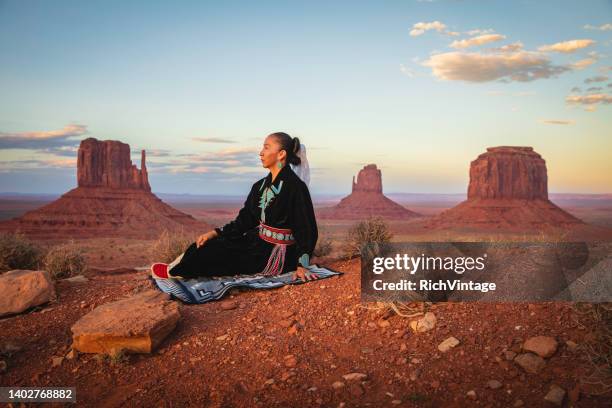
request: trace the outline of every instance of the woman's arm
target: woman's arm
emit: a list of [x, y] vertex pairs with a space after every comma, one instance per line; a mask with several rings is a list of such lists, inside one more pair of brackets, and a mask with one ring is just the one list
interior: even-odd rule
[[227, 237], [238, 237], [257, 225], [259, 224], [259, 219], [253, 213], [253, 209], [257, 207], [257, 195], [258, 191], [257, 186], [261, 183], [257, 181], [252, 187], [244, 203], [243, 207], [239, 212], [235, 220], [231, 221], [225, 225], [214, 229], [218, 236]]
[[318, 230], [316, 222], [314, 210], [310, 194], [307, 187], [304, 183], [300, 183], [295, 194], [292, 207], [293, 211], [293, 225], [292, 229], [296, 242], [296, 249], [299, 259], [299, 264], [305, 267], [309, 265], [318, 237]]

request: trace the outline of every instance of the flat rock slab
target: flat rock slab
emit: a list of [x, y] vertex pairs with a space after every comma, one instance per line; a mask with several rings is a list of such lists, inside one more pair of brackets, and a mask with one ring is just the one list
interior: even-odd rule
[[99, 306], [76, 322], [71, 328], [73, 335], [73, 348], [81, 352], [90, 353], [100, 353], [112, 355], [122, 350], [137, 353], [150, 353], [160, 344], [167, 335], [173, 331], [180, 317], [178, 303], [169, 300], [169, 295], [155, 290], [149, 290], [121, 300], [104, 304]]
[[43, 304], [51, 300], [55, 299], [55, 289], [54, 284], [49, 275], [46, 271], [22, 270], [13, 270], [0, 275], [0, 317], [21, 313], [29, 308]]

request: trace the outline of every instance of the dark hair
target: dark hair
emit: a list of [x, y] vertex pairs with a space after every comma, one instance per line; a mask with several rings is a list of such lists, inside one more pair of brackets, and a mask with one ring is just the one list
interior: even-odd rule
[[287, 154], [287, 158], [286, 160], [288, 164], [299, 165], [301, 162], [300, 158], [297, 155], [300, 149], [300, 142], [297, 137], [293, 138], [286, 133], [282, 132], [276, 132], [268, 135], [275, 138], [281, 146], [281, 150], [285, 150]]

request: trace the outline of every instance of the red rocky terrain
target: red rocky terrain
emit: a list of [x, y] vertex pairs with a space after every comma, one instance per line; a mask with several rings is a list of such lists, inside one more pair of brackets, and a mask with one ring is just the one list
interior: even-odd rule
[[354, 220], [366, 219], [372, 217], [379, 217], [385, 219], [410, 219], [420, 216], [388, 198], [383, 194], [381, 170], [374, 164], [368, 164], [357, 174], [357, 180], [353, 178], [351, 194], [344, 198], [334, 207], [321, 208], [317, 209], [317, 217], [323, 219], [334, 219], [341, 220], [345, 219]]
[[[415, 304], [414, 310], [430, 313], [405, 318], [361, 303], [359, 261], [330, 263], [330, 267], [346, 272], [343, 276], [278, 290], [233, 292], [226, 300], [202, 305], [179, 305], [180, 320], [174, 329], [152, 353], [112, 356], [74, 352], [71, 327], [96, 307], [152, 288], [145, 271], [113, 274], [90, 271], [85, 279], [59, 281], [56, 285], [57, 300], [22, 314], [0, 320], [2, 356], [0, 382], [3, 386], [76, 386], [78, 406], [91, 407], [155, 406], [160, 407], [195, 406], [224, 407], [347, 407], [360, 406], [437, 407], [441, 406], [524, 407], [556, 406], [545, 400], [552, 389], [561, 394], [564, 406], [589, 407], [609, 406], [609, 397], [589, 395], [589, 388], [580, 381], [589, 370], [582, 353], [591, 333], [569, 303], [455, 303]], [[419, 330], [412, 329], [410, 322], [419, 319]]]
[[30, 211], [16, 219], [0, 223], [0, 230], [9, 231], [18, 231], [37, 238], [48, 237], [55, 238], [68, 237], [73, 238], [107, 236], [120, 236], [126, 238], [155, 238], [164, 230], [174, 230], [205, 231], [209, 227], [187, 214], [183, 213], [166, 204], [153, 194], [149, 183], [144, 150], [142, 152], [141, 170], [131, 163], [129, 145], [118, 141], [100, 141], [91, 137], [82, 141], [78, 150], [77, 171], [78, 186], [63, 195], [58, 199], [38, 209]]
[[489, 148], [475, 160], [471, 162], [467, 200], [427, 221], [426, 226], [430, 228], [445, 228], [462, 227], [477, 230], [493, 230], [498, 229], [506, 231], [517, 230], [531, 231], [551, 227], [565, 228], [580, 225], [582, 221], [553, 204], [548, 198], [546, 163], [543, 158], [530, 147], [519, 147], [503, 146]]

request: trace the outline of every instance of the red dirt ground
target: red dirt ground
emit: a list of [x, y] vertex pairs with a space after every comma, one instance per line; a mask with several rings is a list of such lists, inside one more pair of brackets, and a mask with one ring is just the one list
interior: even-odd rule
[[[340, 406], [459, 407], [463, 406], [508, 407], [520, 399], [526, 407], [547, 406], [543, 399], [552, 383], [576, 392], [587, 367], [582, 363], [580, 347], [588, 334], [577, 322], [578, 318], [569, 303], [522, 304], [440, 303], [429, 306], [439, 321], [431, 332], [415, 334], [409, 329], [409, 319], [394, 315], [383, 321], [381, 311], [367, 310], [360, 301], [360, 278], [359, 261], [329, 263], [332, 268], [345, 272], [343, 276], [308, 284], [268, 291], [237, 291], [230, 298], [238, 305], [234, 310], [222, 310], [222, 302], [181, 306], [181, 322], [157, 351], [150, 355], [128, 355], [123, 362], [82, 354], [53, 368], [51, 358], [66, 355], [71, 347], [71, 325], [96, 306], [152, 287], [145, 272], [113, 274], [89, 271], [89, 283], [79, 284], [62, 281], [57, 283], [58, 300], [28, 313], [0, 320], [1, 341], [19, 345], [22, 349], [7, 359], [7, 371], [0, 375], [1, 386], [75, 386], [78, 406], [91, 407], [147, 406], [166, 407], [200, 406], [221, 407], [336, 407]], [[537, 335], [554, 336], [559, 342], [559, 348], [539, 375], [529, 374], [504, 358], [504, 350], [515, 348], [526, 338]], [[581, 394], [574, 407], [610, 407], [610, 397]], [[350, 372], [366, 373], [369, 378], [361, 385], [347, 384], [337, 391], [331, 385]], [[462, 343], [446, 353], [437, 351], [437, 345], [449, 336], [455, 336]], [[495, 390], [487, 388], [488, 380], [499, 380], [504, 386]], [[565, 344], [568, 339], [578, 343], [579, 350], [571, 352]], [[294, 368], [285, 365], [287, 355], [292, 355], [298, 360]], [[477, 400], [471, 400], [465, 395], [470, 389], [476, 392]]]

